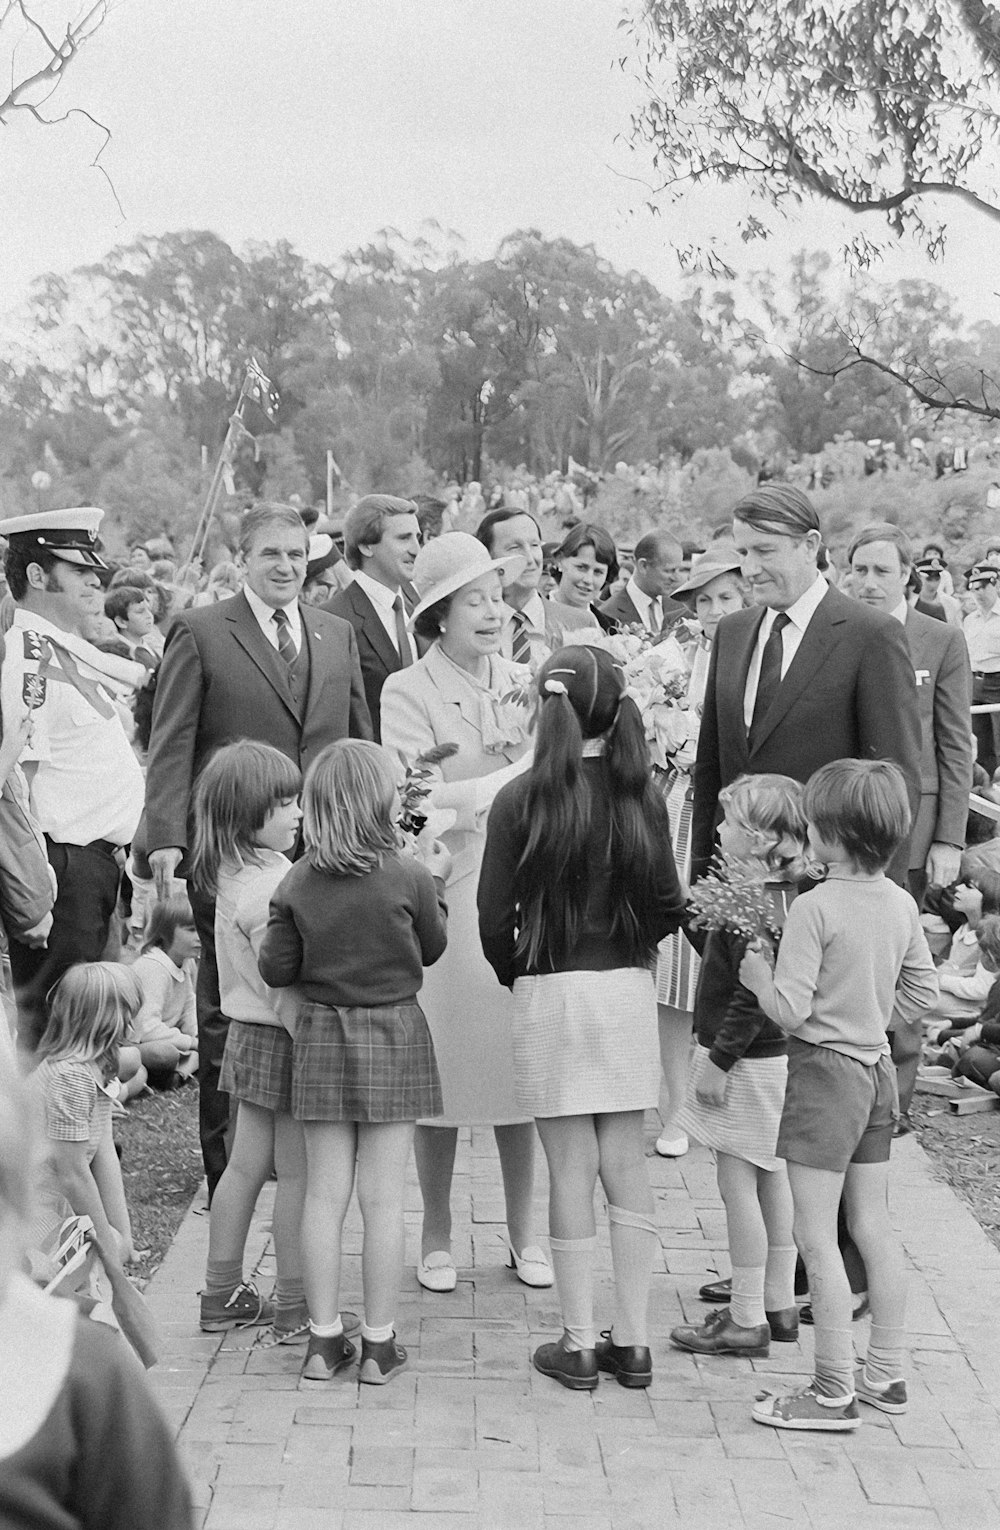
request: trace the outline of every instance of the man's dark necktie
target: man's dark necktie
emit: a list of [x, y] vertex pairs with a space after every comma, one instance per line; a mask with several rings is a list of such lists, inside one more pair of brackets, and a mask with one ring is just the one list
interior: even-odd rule
[[515, 610], [513, 614], [514, 629], [512, 644], [512, 660], [516, 663], [526, 665], [530, 663], [531, 657], [530, 643], [527, 631], [528, 619], [522, 611]]
[[406, 618], [401, 594], [397, 594], [393, 603], [393, 608], [395, 619], [396, 639], [401, 668], [412, 664], [412, 653], [406, 626]]
[[276, 625], [278, 640], [278, 651], [284, 661], [289, 668], [295, 663], [297, 656], [297, 649], [292, 634], [287, 614], [283, 608], [277, 608], [274, 612], [273, 619]]
[[782, 633], [790, 620], [786, 612], [777, 612], [772, 627], [763, 649], [757, 689], [749, 735], [751, 747], [781, 684], [783, 649]]

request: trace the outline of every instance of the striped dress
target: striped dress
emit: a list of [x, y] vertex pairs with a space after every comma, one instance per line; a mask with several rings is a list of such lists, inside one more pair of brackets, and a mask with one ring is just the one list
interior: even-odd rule
[[[710, 647], [703, 639], [695, 650], [688, 688], [688, 703], [691, 721], [688, 741], [684, 753], [684, 762], [676, 771], [667, 789], [666, 798], [671, 827], [671, 842], [678, 874], [686, 881], [690, 874], [690, 850], [693, 798], [692, 766], [697, 747], [698, 733], [708, 674]], [[657, 1002], [688, 1013], [693, 1012], [700, 961], [696, 953], [681, 931], [662, 940], [659, 947], [656, 977]]]

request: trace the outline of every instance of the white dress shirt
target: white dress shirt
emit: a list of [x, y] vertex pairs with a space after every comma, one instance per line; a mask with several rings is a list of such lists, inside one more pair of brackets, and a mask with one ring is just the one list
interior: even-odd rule
[[967, 642], [972, 668], [975, 673], [995, 673], [1000, 671], [1000, 600], [997, 600], [984, 617], [977, 606], [966, 616], [963, 623], [963, 629]]
[[[397, 598], [402, 596], [399, 588], [394, 591], [360, 570], [355, 570], [354, 580], [370, 600], [395, 650], [399, 654], [399, 644], [397, 636], [396, 614], [393, 606]], [[408, 620], [404, 602], [404, 623]], [[412, 648], [409, 655], [412, 661]]]
[[[781, 632], [782, 646], [781, 678], [783, 679], [802, 641], [810, 621], [829, 588], [827, 581], [819, 573], [814, 582], [785, 613], [789, 619]], [[763, 652], [777, 613], [769, 607], [765, 612], [751, 659], [744, 697], [744, 721], [748, 732], [752, 723]]]
[[[244, 585], [243, 592], [266, 640], [277, 652], [279, 648], [278, 637], [278, 628], [274, 618], [276, 609], [262, 600], [248, 585]], [[302, 628], [298, 601], [294, 600], [283, 608], [288, 621], [289, 630], [297, 653], [301, 651], [302, 641]]]
[[659, 635], [663, 622], [663, 610], [662, 601], [657, 597], [651, 597], [639, 588], [632, 575], [627, 583], [625, 592], [633, 602], [643, 626], [654, 635]]

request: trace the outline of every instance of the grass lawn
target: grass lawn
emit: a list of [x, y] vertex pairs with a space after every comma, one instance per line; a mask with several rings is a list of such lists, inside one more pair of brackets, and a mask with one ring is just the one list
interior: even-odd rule
[[115, 1137], [120, 1149], [126, 1196], [132, 1221], [135, 1248], [150, 1251], [134, 1270], [140, 1283], [149, 1278], [159, 1265], [202, 1180], [203, 1170], [198, 1133], [198, 1085], [191, 1083], [180, 1090], [167, 1093], [156, 1092], [128, 1105], [125, 1117], [115, 1120]]

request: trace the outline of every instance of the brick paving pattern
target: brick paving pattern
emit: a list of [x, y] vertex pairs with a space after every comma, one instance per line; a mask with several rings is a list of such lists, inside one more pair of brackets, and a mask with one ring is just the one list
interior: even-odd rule
[[[654, 1381], [648, 1391], [627, 1391], [605, 1376], [595, 1394], [572, 1393], [531, 1370], [531, 1349], [560, 1331], [555, 1293], [527, 1290], [505, 1269], [499, 1167], [489, 1130], [461, 1133], [454, 1188], [458, 1291], [437, 1296], [421, 1291], [413, 1273], [419, 1234], [419, 1195], [412, 1165], [408, 1198], [408, 1255], [396, 1326], [411, 1367], [384, 1387], [358, 1386], [354, 1369], [323, 1387], [298, 1387], [304, 1347], [249, 1353], [250, 1334], [200, 1335], [196, 1297], [204, 1272], [208, 1218], [189, 1214], [147, 1293], [167, 1336], [165, 1358], [151, 1377], [177, 1431], [203, 1530], [671, 1530], [995, 1530], [1000, 1526], [1000, 1255], [950, 1188], [934, 1179], [916, 1138], [895, 1145], [891, 1200], [911, 1268], [909, 1413], [894, 1418], [862, 1406], [863, 1426], [853, 1435], [795, 1434], [753, 1424], [748, 1410], [756, 1390], [797, 1383], [809, 1374], [812, 1335], [804, 1328], [799, 1345], [772, 1345], [769, 1360], [707, 1359], [672, 1350], [667, 1335], [674, 1324], [705, 1317], [696, 1288], [714, 1273], [728, 1274], [724, 1218], [709, 1154], [700, 1148], [675, 1163], [655, 1158], [653, 1116], [647, 1140], [662, 1244], [651, 1299]], [[353, 1207], [346, 1230], [343, 1305], [360, 1311], [360, 1218]], [[597, 1312], [600, 1327], [611, 1323], [612, 1295], [606, 1219], [601, 1212]], [[267, 1290], [274, 1276], [264, 1201], [247, 1255]], [[537, 1228], [544, 1230], [546, 1181], [540, 1153]]]

